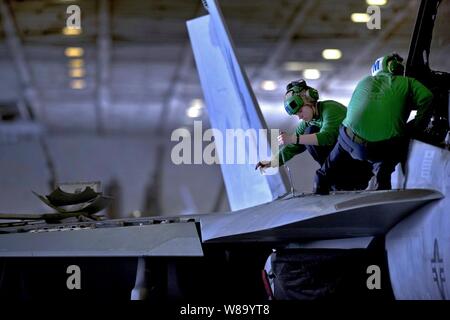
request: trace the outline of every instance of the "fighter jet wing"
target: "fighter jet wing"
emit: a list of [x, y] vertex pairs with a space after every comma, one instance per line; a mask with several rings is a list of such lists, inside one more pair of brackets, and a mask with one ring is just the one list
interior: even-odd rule
[[[287, 199], [282, 199], [254, 207], [233, 212], [196, 215], [177, 217], [150, 217], [128, 220], [117, 220], [83, 223], [78, 223], [77, 231], [63, 232], [72, 227], [62, 224], [51, 227], [38, 227], [33, 234], [32, 228], [26, 232], [14, 232], [10, 234], [0, 235], [0, 256], [74, 256], [81, 255], [94, 256], [98, 255], [119, 256], [180, 256], [201, 255], [201, 244], [215, 243], [276, 242], [298, 242], [314, 240], [341, 239], [372, 236], [385, 233], [406, 216], [428, 202], [443, 197], [441, 193], [430, 189], [410, 189], [408, 190], [357, 192], [346, 192], [323, 196], [309, 195]], [[195, 228], [199, 222], [200, 228]]]
[[[0, 213], [0, 220], [43, 220], [45, 215], [47, 215], [47, 213], [36, 214], [32, 214], [6, 213]], [[49, 215], [54, 214], [52, 213], [48, 213]]]
[[0, 234], [0, 257], [92, 257], [159, 256], [168, 256], [172, 257], [185, 256], [204, 256], [196, 227], [194, 222], [181, 223], [150, 225], [118, 227], [114, 228], [81, 228], [73, 229], [69, 227], [65, 228], [56, 228], [43, 232], [33, 232], [6, 234]]
[[349, 192], [333, 194], [327, 196], [309, 195], [285, 200], [281, 199], [265, 204], [225, 214], [208, 215], [200, 218], [202, 238], [203, 242], [273, 242], [318, 239], [330, 239], [371, 236], [385, 233], [408, 214], [430, 201], [442, 198], [442, 193], [428, 189], [410, 189], [404, 190]]

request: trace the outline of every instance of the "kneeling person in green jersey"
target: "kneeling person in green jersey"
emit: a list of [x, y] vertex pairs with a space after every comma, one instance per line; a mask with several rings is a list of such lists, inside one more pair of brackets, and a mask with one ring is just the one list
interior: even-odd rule
[[[308, 86], [304, 80], [290, 82], [286, 88], [284, 103], [285, 110], [290, 115], [297, 116], [301, 121], [296, 129], [295, 134], [290, 135], [283, 132], [278, 138], [279, 143], [284, 145], [277, 155], [279, 165], [282, 165], [296, 155], [308, 150], [312, 157], [321, 166], [324, 164], [335, 144], [337, 139], [339, 127], [346, 115], [346, 107], [334, 100], [319, 101], [319, 95], [317, 90]], [[370, 171], [368, 166], [363, 162], [354, 160], [347, 163], [360, 173], [350, 177], [343, 177], [333, 184], [334, 189], [348, 190], [363, 189], [365, 188], [370, 177]], [[256, 165], [256, 169], [274, 166], [275, 161], [261, 161]]]
[[427, 88], [418, 81], [412, 78], [403, 76], [404, 68], [402, 63], [403, 59], [398, 54], [392, 54], [378, 59], [372, 67], [372, 75], [366, 77], [359, 82], [353, 94], [347, 110], [347, 114], [339, 133], [338, 142], [325, 163], [316, 173], [315, 182], [315, 192], [319, 194], [327, 194], [334, 181], [342, 174], [343, 167], [351, 158], [369, 162], [371, 166], [373, 173], [376, 178], [375, 189], [380, 190], [391, 189], [391, 174], [394, 170], [396, 165], [405, 158], [409, 140], [406, 133], [406, 122], [411, 111], [410, 106], [418, 110], [413, 123], [413, 129], [418, 132], [427, 125], [429, 109], [433, 95]]

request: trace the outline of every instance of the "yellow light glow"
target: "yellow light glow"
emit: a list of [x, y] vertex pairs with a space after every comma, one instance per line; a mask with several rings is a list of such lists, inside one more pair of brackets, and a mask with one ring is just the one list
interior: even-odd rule
[[292, 61], [288, 61], [290, 62], [285, 62], [283, 66], [286, 71], [293, 71], [297, 72], [302, 71], [306, 69], [317, 69], [321, 71], [333, 71], [333, 65], [327, 62], [308, 62]]
[[352, 21], [356, 23], [366, 23], [368, 22], [370, 18], [368, 14], [366, 13], [352, 13], [351, 18]]
[[79, 57], [83, 56], [84, 52], [83, 48], [77, 47], [69, 47], [65, 49], [65, 55], [68, 57]]
[[193, 99], [190, 104], [190, 108], [200, 109], [203, 108], [203, 103], [202, 99]]
[[69, 70], [70, 77], [77, 78], [79, 78], [84, 77], [85, 73], [85, 70], [82, 68], [74, 68]]
[[366, 3], [369, 5], [379, 6], [383, 6], [387, 4], [387, 0], [366, 0]]
[[303, 63], [299, 62], [295, 62], [291, 61], [293, 62], [286, 62], [284, 65], [284, 69], [287, 71], [299, 71], [303, 70]]
[[132, 216], [135, 218], [140, 218], [142, 215], [141, 211], [137, 210], [135, 210], [132, 212]]
[[68, 27], [64, 27], [62, 31], [63, 34], [69, 36], [76, 36], [81, 34], [82, 33], [82, 29], [80, 28]]
[[70, 68], [80, 68], [84, 66], [84, 60], [82, 59], [71, 59], [70, 61], [69, 59], [69, 64]]
[[261, 88], [266, 91], [273, 91], [277, 89], [277, 85], [275, 81], [268, 80], [261, 82]]
[[77, 80], [72, 80], [70, 83], [70, 87], [73, 89], [78, 89], [76, 90], [84, 89], [86, 86], [86, 82], [82, 79], [75, 79]]
[[314, 79], [319, 79], [321, 75], [319, 70], [315, 69], [305, 69], [303, 72], [303, 76], [305, 79], [316, 80]]
[[342, 57], [342, 53], [341, 50], [337, 49], [326, 49], [322, 51], [322, 56], [324, 59], [331, 60], [337, 60], [341, 58]]
[[202, 112], [201, 109], [197, 108], [193, 108], [191, 107], [186, 110], [186, 115], [190, 118], [196, 118], [200, 116]]

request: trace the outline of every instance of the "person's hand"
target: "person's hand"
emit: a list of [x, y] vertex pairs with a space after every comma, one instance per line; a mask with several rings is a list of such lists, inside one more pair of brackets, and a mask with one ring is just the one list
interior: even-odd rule
[[259, 169], [263, 169], [270, 168], [271, 166], [271, 161], [270, 161], [262, 160], [264, 161], [259, 161], [256, 165], [255, 170]]
[[296, 142], [296, 135], [290, 135], [286, 133], [281, 133], [278, 137], [278, 142], [280, 145], [287, 144], [291, 144]]

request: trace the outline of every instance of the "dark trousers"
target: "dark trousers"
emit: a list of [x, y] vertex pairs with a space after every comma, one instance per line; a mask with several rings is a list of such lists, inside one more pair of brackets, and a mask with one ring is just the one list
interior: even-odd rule
[[[310, 154], [315, 161], [318, 162], [320, 166], [322, 166], [328, 157], [330, 153], [333, 149], [334, 145], [325, 146], [307, 145], [303, 145], [305, 148]], [[314, 134], [320, 132], [320, 128], [316, 126], [310, 126], [305, 129], [304, 135], [305, 134]]]
[[345, 170], [349, 176], [353, 175], [352, 171], [346, 171], [346, 164], [353, 159], [365, 162], [369, 164], [374, 175], [376, 176], [378, 184], [378, 190], [387, 190], [391, 189], [391, 175], [398, 163], [404, 160], [406, 156], [408, 145], [408, 139], [403, 137], [396, 137], [378, 142], [369, 142], [362, 144], [355, 142], [349, 137], [345, 131], [345, 127], [341, 125], [337, 143], [327, 159], [320, 169], [316, 172], [315, 183], [316, 192], [321, 193], [327, 193], [331, 186], [337, 181]]
[[[365, 189], [372, 175], [370, 166], [366, 162], [354, 159], [350, 155], [346, 160], [341, 163], [340, 170], [336, 171], [335, 178], [330, 182], [329, 187], [334, 190], [358, 190]], [[336, 146], [336, 145], [325, 146], [305, 145], [305, 149], [309, 152], [315, 161], [318, 162], [321, 167], [329, 160], [329, 156]], [[306, 127], [305, 134], [312, 134], [320, 132], [320, 128], [316, 126]], [[346, 172], [353, 172], [349, 176]]]

